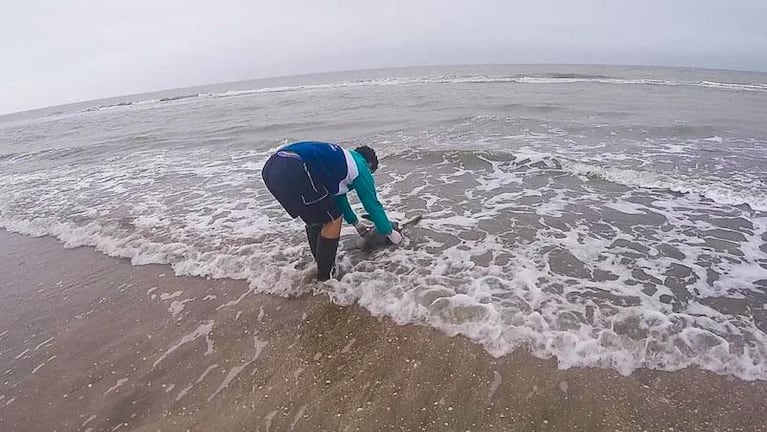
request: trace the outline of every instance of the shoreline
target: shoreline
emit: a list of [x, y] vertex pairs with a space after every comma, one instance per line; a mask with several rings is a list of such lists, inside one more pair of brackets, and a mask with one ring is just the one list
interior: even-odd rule
[[669, 372], [640, 370], [627, 377], [607, 369], [579, 368], [558, 371], [555, 359], [540, 360], [520, 350], [496, 359], [462, 336], [450, 337], [426, 326], [397, 326], [390, 319], [374, 317], [358, 306], [342, 307], [330, 303], [325, 296], [286, 298], [251, 293], [245, 281], [174, 276], [168, 265], [132, 266], [128, 260], [99, 255], [92, 247], [66, 249], [53, 237], [32, 238], [0, 230], [0, 372], [0, 430], [156, 431], [195, 430], [319, 431], [414, 430], [497, 431], [592, 430], [767, 430], [762, 418], [767, 408], [767, 381], [749, 382], [696, 369]]

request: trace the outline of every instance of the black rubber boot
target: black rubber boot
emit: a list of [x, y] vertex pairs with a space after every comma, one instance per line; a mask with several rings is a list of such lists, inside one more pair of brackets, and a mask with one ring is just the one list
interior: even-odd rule
[[317, 268], [318, 270], [317, 277], [319, 281], [326, 281], [330, 279], [333, 270], [335, 266], [335, 260], [337, 249], [339, 242], [339, 238], [331, 239], [320, 236], [318, 238], [319, 240], [317, 245], [316, 256]]
[[318, 224], [314, 224], [310, 225], [305, 226], [307, 237], [312, 255], [316, 261], [317, 251], [317, 245], [321, 230], [322, 230], [322, 225]]

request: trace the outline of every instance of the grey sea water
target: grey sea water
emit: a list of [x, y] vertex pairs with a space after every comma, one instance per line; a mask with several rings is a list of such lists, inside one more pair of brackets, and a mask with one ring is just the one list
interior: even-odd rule
[[[131, 258], [133, 264], [169, 263], [178, 274], [248, 279], [252, 291], [281, 295], [322, 294], [341, 304], [358, 303], [374, 314], [388, 316], [398, 323], [419, 323], [471, 338], [496, 356], [521, 348], [541, 357], [556, 357], [560, 367], [587, 366], [614, 368], [625, 374], [639, 368], [674, 370], [690, 366], [747, 379], [767, 379], [767, 114], [767, 75], [724, 71], [585, 66], [480, 66], [378, 70], [241, 82], [108, 99], [0, 117], [0, 228], [31, 235], [53, 235], [69, 246], [90, 245], [109, 255]], [[399, 220], [423, 213], [423, 221], [407, 233], [411, 242], [405, 247], [368, 254], [353, 248], [347, 240], [339, 256], [344, 278], [321, 285], [308, 282], [304, 274], [311, 263], [301, 224], [289, 219], [264, 188], [259, 170], [270, 152], [294, 140], [327, 140], [350, 146], [366, 144], [378, 149], [383, 167], [376, 174], [380, 196], [391, 216]]]

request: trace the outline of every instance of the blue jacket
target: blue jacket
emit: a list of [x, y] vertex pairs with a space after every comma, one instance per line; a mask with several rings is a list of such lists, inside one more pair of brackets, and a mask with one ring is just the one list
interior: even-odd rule
[[346, 150], [335, 144], [322, 142], [312, 142], [308, 141], [293, 143], [280, 150], [296, 153], [304, 163], [311, 173], [313, 180], [322, 184], [334, 196], [346, 222], [352, 224], [357, 223], [358, 219], [351, 207], [346, 194], [351, 190], [355, 190], [364, 208], [368, 213], [378, 232], [388, 236], [392, 231], [392, 225], [376, 195], [374, 179], [366, 161], [361, 155], [354, 151]]

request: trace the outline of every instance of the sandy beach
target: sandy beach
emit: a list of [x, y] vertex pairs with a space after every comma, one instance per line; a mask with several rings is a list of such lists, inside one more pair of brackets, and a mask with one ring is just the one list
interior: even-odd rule
[[539, 360], [521, 351], [495, 359], [463, 337], [450, 337], [426, 327], [396, 325], [356, 307], [338, 307], [319, 295], [287, 299], [255, 294], [242, 281], [176, 277], [167, 265], [133, 266], [126, 260], [107, 257], [89, 248], [66, 249], [53, 238], [31, 238], [0, 231], [0, 371], [0, 431], [390, 431], [546, 431], [551, 430], [622, 431], [766, 431], [767, 383], [743, 381], [698, 370], [663, 372], [641, 370], [628, 377], [603, 369], [557, 370], [555, 360]]

